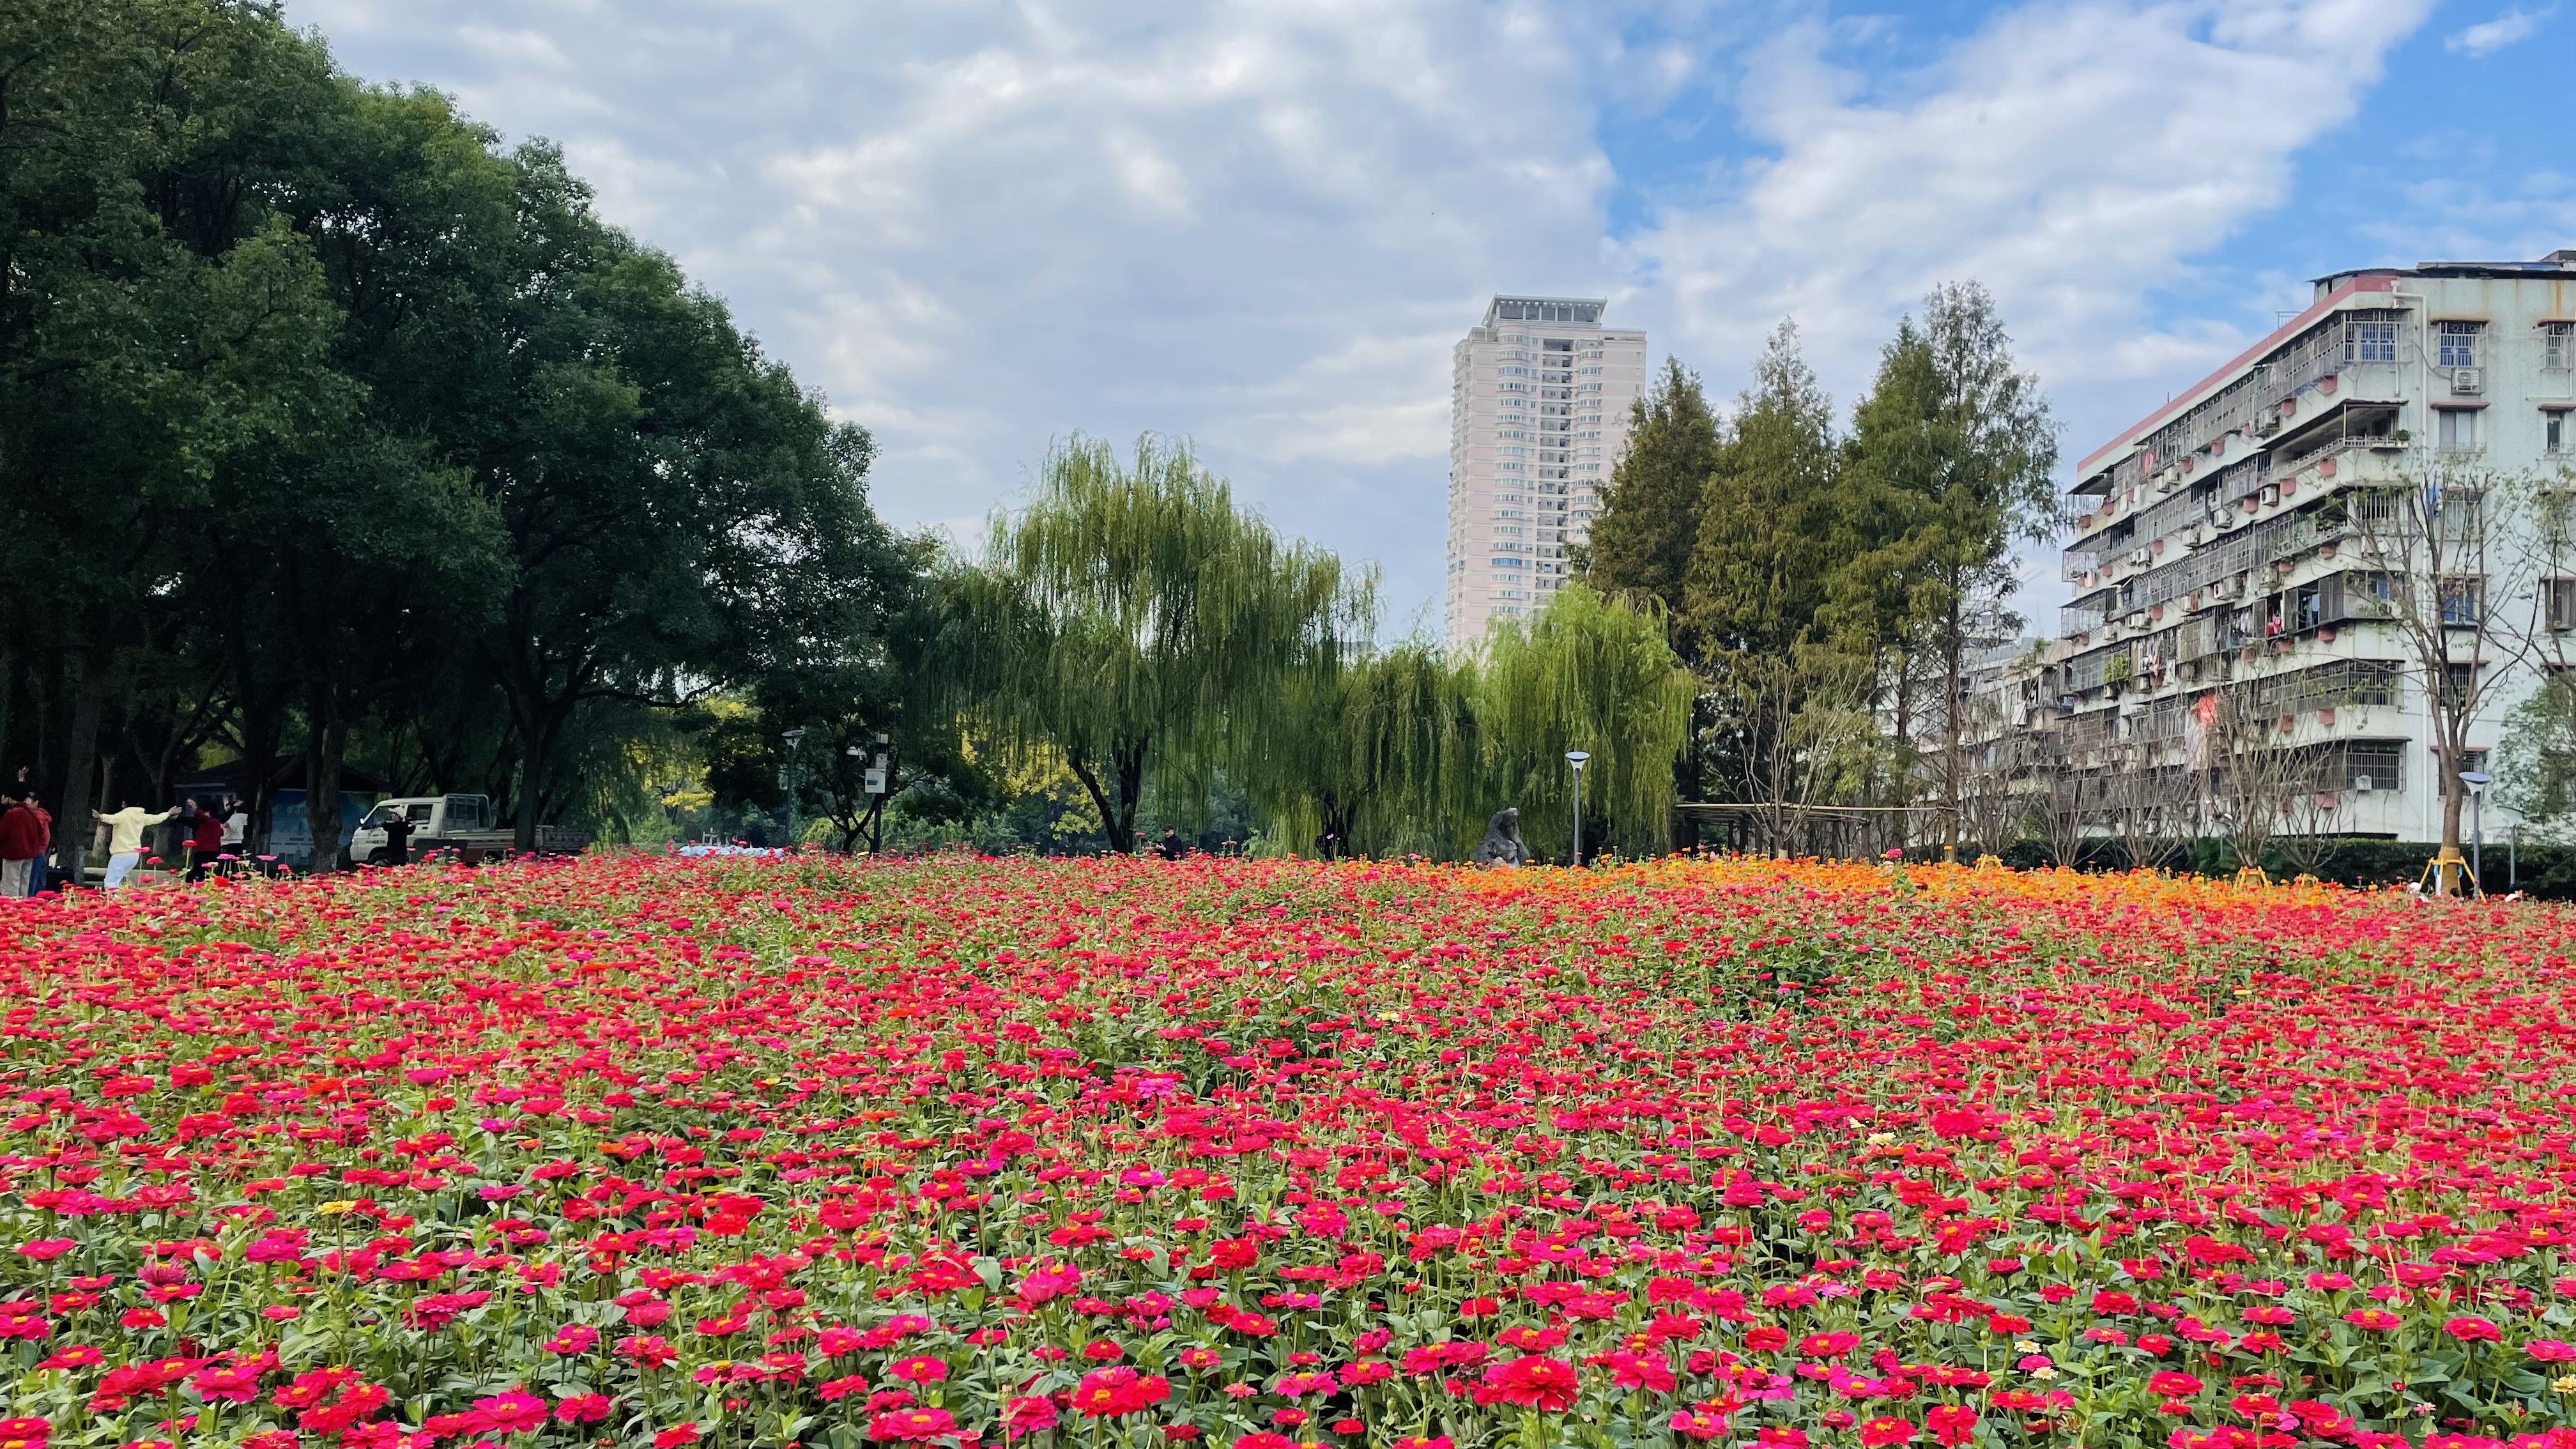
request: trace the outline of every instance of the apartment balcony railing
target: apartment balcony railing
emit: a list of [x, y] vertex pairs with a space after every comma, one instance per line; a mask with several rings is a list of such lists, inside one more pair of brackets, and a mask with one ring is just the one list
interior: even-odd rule
[[2126, 737], [2133, 742], [2151, 744], [2180, 740], [2186, 734], [2187, 702], [2178, 696], [2157, 701], [2145, 710], [2128, 715]]
[[2346, 322], [2341, 316], [2330, 318], [2290, 345], [2283, 355], [2256, 371], [2261, 381], [2259, 393], [2264, 408], [2272, 409], [2323, 378], [2341, 373], [2347, 367]]

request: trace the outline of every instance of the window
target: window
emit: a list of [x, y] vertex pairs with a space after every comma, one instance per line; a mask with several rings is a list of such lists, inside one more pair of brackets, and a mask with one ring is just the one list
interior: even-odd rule
[[2399, 702], [2401, 664], [2394, 660], [2357, 660], [2351, 662], [2343, 677], [2349, 702], [2357, 706], [2389, 706]]
[[2556, 578], [2543, 581], [2546, 591], [2548, 628], [2558, 631], [2576, 630], [2576, 578]]
[[2547, 454], [2556, 455], [2565, 452], [2566, 428], [2566, 416], [2564, 411], [2551, 411], [2544, 414], [2544, 450]]
[[2435, 527], [2433, 543], [2454, 550], [2474, 545], [2482, 536], [2482, 494], [2474, 489], [2455, 488], [2440, 491], [2435, 504]]
[[2447, 576], [2437, 582], [2441, 622], [2446, 626], [2474, 627], [2479, 623], [2482, 610], [2483, 579], [2475, 576]]
[[2479, 447], [2479, 417], [2481, 410], [2473, 408], [2445, 408], [2437, 410], [2437, 445], [2444, 452], [2472, 452]]
[[2357, 791], [2398, 791], [2404, 788], [2404, 763], [2406, 748], [2403, 743], [2383, 741], [2353, 741], [2344, 747], [2344, 788]]
[[2455, 663], [2445, 664], [2445, 691], [2444, 698], [2455, 703], [2466, 703], [2474, 696], [2477, 683], [2476, 672], [2478, 666], [2474, 663]]
[[2564, 322], [2543, 323], [2543, 367], [2550, 370], [2567, 370], [2576, 360], [2576, 323]]
[[2347, 339], [2347, 361], [2358, 363], [2396, 361], [2396, 324], [2392, 321], [2362, 321], [2355, 323]]
[[[2455, 769], [2459, 772], [2488, 773], [2489, 751], [2484, 748], [2464, 748], [2458, 754]], [[2437, 772], [2442, 768], [2443, 763], [2441, 751], [2438, 745], [2431, 745], [2428, 749]]]
[[2447, 321], [2439, 324], [2438, 345], [2438, 367], [2449, 368], [2478, 366], [2477, 341], [2483, 324], [2472, 321]]

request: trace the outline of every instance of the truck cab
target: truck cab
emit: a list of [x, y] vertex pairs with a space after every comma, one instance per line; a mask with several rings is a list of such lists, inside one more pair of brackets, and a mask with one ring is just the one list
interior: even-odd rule
[[[387, 842], [383, 823], [397, 810], [404, 812], [414, 829], [408, 846], [415, 859], [427, 851], [449, 851], [468, 865], [513, 852], [516, 832], [500, 824], [489, 797], [478, 794], [448, 794], [435, 796], [394, 798], [380, 801], [368, 812], [353, 834], [348, 853], [354, 865], [371, 865]], [[569, 827], [542, 824], [534, 829], [533, 854], [566, 855], [581, 853], [591, 841], [587, 832]]]
[[451, 794], [437, 796], [396, 798], [378, 801], [356, 827], [349, 848], [351, 860], [358, 865], [372, 864], [386, 843], [385, 821], [398, 810], [406, 815], [413, 829], [408, 849], [414, 854], [459, 843], [461, 838], [488, 835], [493, 829], [490, 799], [480, 794]]

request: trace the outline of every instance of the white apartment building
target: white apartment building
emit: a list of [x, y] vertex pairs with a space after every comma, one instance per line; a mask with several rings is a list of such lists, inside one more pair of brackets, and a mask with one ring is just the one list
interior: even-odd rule
[[1645, 385], [1645, 333], [1603, 327], [1605, 300], [1497, 295], [1483, 318], [1453, 349], [1452, 426], [1444, 635], [1453, 648], [1481, 641], [1491, 620], [1526, 616], [1544, 603], [1568, 575], [1567, 547], [1581, 541], [1598, 509], [1600, 494], [1625, 444], [1631, 407]]
[[[2575, 457], [2568, 430], [2576, 402], [2576, 249], [2533, 263], [2441, 263], [2340, 273], [2318, 280], [2307, 310], [2080, 461], [2071, 494], [2076, 513], [2064, 571], [2073, 588], [2029, 724], [2052, 738], [2024, 755], [2062, 770], [2193, 770], [2218, 696], [2318, 763], [2313, 832], [2438, 840], [2442, 793], [2421, 661], [2389, 614], [2390, 575], [2409, 563], [2389, 555], [2383, 518], [2396, 486], [2445, 488], [2437, 509], [2472, 508], [2504, 478], [2551, 478]], [[2519, 535], [2486, 534], [2486, 576], [2442, 579], [2439, 608], [2458, 668], [2489, 671], [2472, 747], [2490, 750], [2539, 675], [2500, 643], [2505, 628], [2576, 629], [2576, 580], [2555, 580], [2527, 511]], [[2504, 589], [2502, 560], [2516, 565], [2520, 601], [2488, 596]], [[2490, 839], [2510, 817], [2488, 809]]]

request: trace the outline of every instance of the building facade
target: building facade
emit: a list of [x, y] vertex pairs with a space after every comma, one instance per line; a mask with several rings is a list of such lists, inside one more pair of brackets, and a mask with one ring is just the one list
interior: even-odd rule
[[[2460, 765], [2476, 770], [2546, 666], [2548, 637], [2576, 625], [2576, 579], [2560, 578], [2563, 532], [2543, 522], [2563, 507], [2576, 397], [2576, 250], [2533, 263], [2449, 263], [2341, 273], [2316, 281], [2312, 305], [2256, 345], [2095, 451], [2078, 465], [2063, 576], [2074, 586], [2038, 685], [2001, 690], [2040, 737], [2012, 747], [2016, 762], [2047, 762], [2063, 799], [2068, 779], [2093, 781], [2096, 799], [2158, 779], [2178, 816], [2206, 800], [2220, 757], [2250, 741], [2301, 766], [2278, 803], [2281, 832], [2439, 839], [2444, 788], [2429, 689], [2474, 690], [2470, 746]], [[2447, 654], [2437, 677], [2423, 644], [2427, 597]], [[2490, 839], [2511, 818], [2488, 809]]]
[[1524, 618], [1541, 606], [1568, 577], [1568, 548], [1581, 541], [1598, 509], [1600, 494], [1625, 444], [1632, 406], [1645, 383], [1645, 333], [1603, 326], [1605, 300], [1497, 295], [1479, 324], [1454, 347], [1444, 635], [1451, 647], [1474, 645], [1496, 618]]

